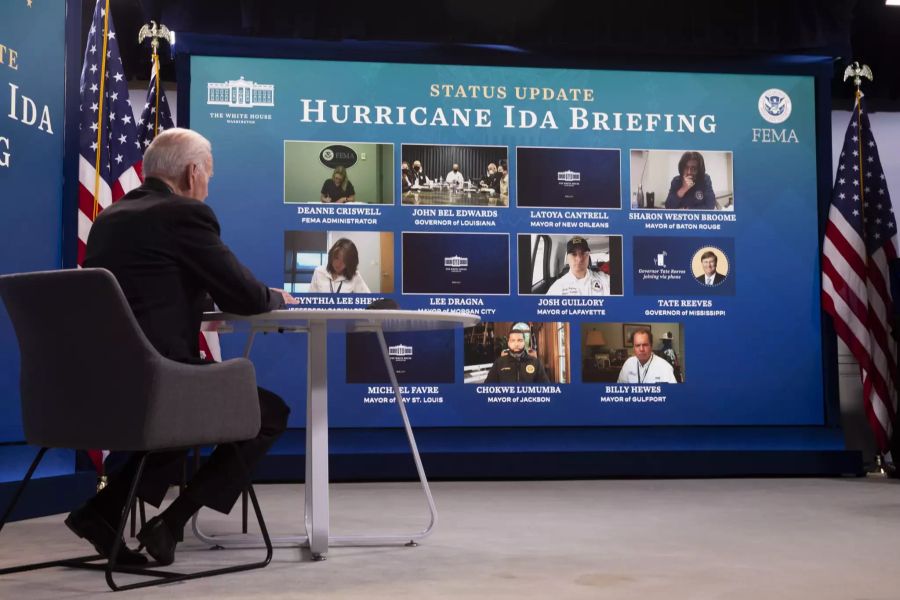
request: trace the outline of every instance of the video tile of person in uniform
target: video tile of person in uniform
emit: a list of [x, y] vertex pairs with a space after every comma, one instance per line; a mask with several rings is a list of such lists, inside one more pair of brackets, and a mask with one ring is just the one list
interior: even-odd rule
[[485, 379], [485, 383], [547, 383], [549, 379], [540, 360], [526, 351], [525, 332], [529, 330], [527, 324], [519, 323], [514, 325], [507, 338], [507, 349], [494, 362]]
[[610, 294], [610, 277], [607, 273], [590, 270], [591, 255], [587, 240], [580, 236], [574, 236], [566, 243], [567, 253], [566, 260], [569, 267], [569, 271], [553, 283], [545, 295], [580, 296], [606, 296]]

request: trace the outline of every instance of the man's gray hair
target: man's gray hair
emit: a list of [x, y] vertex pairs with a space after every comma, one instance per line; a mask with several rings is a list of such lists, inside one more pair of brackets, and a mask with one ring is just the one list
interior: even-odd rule
[[162, 132], [154, 139], [145, 152], [143, 160], [143, 173], [145, 177], [160, 177], [176, 181], [190, 164], [197, 164], [206, 170], [206, 160], [211, 157], [211, 144], [206, 138], [194, 131], [182, 128], [172, 128]]

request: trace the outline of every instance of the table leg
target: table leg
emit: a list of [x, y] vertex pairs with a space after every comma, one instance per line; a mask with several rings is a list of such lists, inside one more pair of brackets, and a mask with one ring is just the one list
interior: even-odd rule
[[308, 343], [308, 394], [307, 399], [305, 497], [305, 522], [310, 551], [314, 559], [323, 559], [328, 549], [329, 533], [329, 472], [327, 396], [327, 325], [323, 322], [311, 322], [309, 326]]
[[[247, 535], [246, 528], [241, 535], [233, 535], [229, 534], [219, 535], [209, 534], [203, 531], [199, 522], [199, 511], [193, 515], [191, 522], [193, 533], [200, 541], [214, 547], [221, 548], [225, 547], [234, 548], [254, 548], [263, 547], [264, 540], [259, 535]], [[309, 535], [285, 535], [271, 538], [273, 543], [280, 546], [285, 545], [292, 546], [309, 544]], [[250, 332], [244, 348], [244, 358], [249, 358], [257, 334], [255, 330]], [[195, 463], [194, 468], [195, 472], [199, 468], [200, 462], [199, 448], [195, 448]], [[309, 407], [310, 398], [308, 389], [307, 403]]]
[[[323, 323], [311, 323], [308, 330], [307, 425], [305, 504], [305, 521], [306, 535], [287, 535], [272, 538], [273, 544], [294, 546], [298, 544], [308, 546], [315, 560], [324, 560], [329, 546], [359, 546], [380, 545], [407, 542], [407, 545], [415, 545], [415, 541], [430, 535], [437, 522], [437, 512], [403, 400], [381, 327], [369, 327], [368, 331], [376, 333], [410, 446], [429, 512], [429, 522], [423, 530], [405, 533], [329, 536], [329, 494], [327, 392], [327, 326]], [[197, 513], [191, 521], [195, 536], [206, 544], [235, 548], [258, 548], [261, 543], [259, 536], [247, 535], [210, 535], [201, 530]], [[245, 346], [245, 357], [249, 356], [255, 331]]]

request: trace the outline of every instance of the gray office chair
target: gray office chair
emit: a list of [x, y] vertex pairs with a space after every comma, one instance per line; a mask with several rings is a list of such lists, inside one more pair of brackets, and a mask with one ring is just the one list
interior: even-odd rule
[[[0, 293], [15, 329], [21, 355], [20, 393], [25, 440], [41, 448], [0, 521], [1, 530], [47, 448], [104, 449], [143, 453], [115, 539], [121, 539], [127, 516], [132, 509], [147, 456], [153, 452], [236, 442], [256, 437], [261, 424], [253, 364], [242, 358], [211, 365], [189, 365], [166, 359], [154, 349], [140, 328], [114, 276], [103, 268], [26, 273], [0, 276]], [[248, 489], [267, 550], [264, 561], [186, 574], [115, 565], [120, 545], [117, 541], [106, 564], [95, 564], [102, 556], [91, 556], [19, 566], [0, 570], [0, 575], [53, 566], [105, 569], [108, 586], [116, 591], [263, 567], [272, 559], [272, 546], [252, 485]], [[144, 575], [154, 578], [122, 586], [115, 584], [113, 571]]]

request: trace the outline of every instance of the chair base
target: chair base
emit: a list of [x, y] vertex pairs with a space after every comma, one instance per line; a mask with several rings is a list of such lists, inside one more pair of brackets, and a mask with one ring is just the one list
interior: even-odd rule
[[[116, 541], [111, 552], [112, 556], [104, 563], [97, 563], [105, 558], [100, 555], [95, 555], [33, 563], [0, 569], [0, 576], [8, 574], [54, 567], [64, 567], [105, 571], [108, 586], [114, 591], [118, 591], [146, 587], [261, 568], [269, 564], [273, 555], [273, 546], [254, 490], [251, 484], [247, 490], [266, 546], [266, 557], [260, 561], [207, 570], [191, 573], [184, 573], [155, 569], [151, 567], [137, 567], [118, 565], [114, 562], [121, 548], [120, 542], [130, 513], [135, 505], [137, 489], [148, 457], [151, 453], [147, 453], [142, 457], [131, 485], [125, 509], [118, 525]], [[12, 501], [0, 521], [0, 531], [2, 529], [48, 448], [41, 448], [13, 497]], [[123, 573], [150, 577], [153, 579], [122, 585], [116, 584], [114, 573]]]

